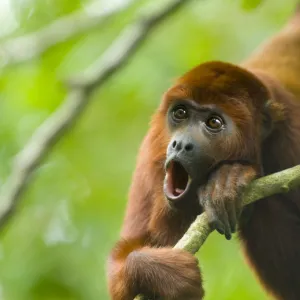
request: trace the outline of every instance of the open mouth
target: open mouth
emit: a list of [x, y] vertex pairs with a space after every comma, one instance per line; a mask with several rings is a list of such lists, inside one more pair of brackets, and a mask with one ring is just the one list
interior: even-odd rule
[[168, 199], [173, 200], [180, 198], [188, 189], [189, 184], [190, 182], [190, 178], [188, 173], [181, 163], [177, 161], [170, 161], [166, 169], [166, 175], [164, 189], [165, 187], [165, 193]]

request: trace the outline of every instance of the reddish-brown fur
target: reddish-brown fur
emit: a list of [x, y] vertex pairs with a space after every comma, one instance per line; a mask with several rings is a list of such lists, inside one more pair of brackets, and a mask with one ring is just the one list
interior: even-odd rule
[[[112, 251], [108, 264], [108, 273], [110, 296], [115, 300], [132, 300], [138, 293], [170, 299], [201, 299], [204, 294], [202, 288], [199, 267], [195, 258], [186, 252], [170, 248], [175, 244], [202, 209], [199, 204], [191, 201], [177, 211], [168, 205], [163, 193], [164, 167], [167, 146], [171, 138], [171, 134], [166, 125], [166, 114], [171, 103], [177, 99], [191, 99], [201, 104], [215, 104], [231, 117], [237, 128], [232, 136], [224, 140], [216, 139], [214, 143], [216, 150], [213, 154], [216, 165], [220, 166], [212, 175], [207, 186], [201, 190], [200, 197], [207, 197], [209, 202], [210, 189], [215, 189], [214, 181], [220, 182], [227, 176], [231, 177], [230, 184], [217, 185], [222, 189], [215, 193], [225, 196], [221, 200], [226, 204], [227, 199], [233, 199], [239, 180], [245, 181], [239, 185], [246, 184], [257, 175], [269, 174], [295, 165], [300, 164], [300, 19], [296, 14], [286, 28], [241, 66], [218, 62], [205, 63], [195, 68], [180, 78], [172, 88], [164, 95], [163, 100], [152, 120], [150, 129], [142, 144], [129, 196], [129, 200], [120, 240]], [[300, 300], [300, 189], [284, 194], [276, 195], [259, 201], [245, 210], [239, 225], [239, 233], [248, 259], [265, 288], [278, 299], [291, 300]], [[263, 136], [262, 129], [265, 112], [272, 120], [271, 132], [267, 137]], [[244, 167], [238, 164], [222, 165], [223, 161], [234, 162], [245, 159], [252, 164]]]

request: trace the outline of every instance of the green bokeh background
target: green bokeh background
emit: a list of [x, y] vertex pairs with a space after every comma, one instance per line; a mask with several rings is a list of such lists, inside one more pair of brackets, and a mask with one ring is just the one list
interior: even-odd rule
[[[109, 299], [106, 288], [105, 269], [105, 260], [110, 249], [118, 238], [130, 182], [139, 145], [147, 129], [150, 117], [160, 100], [162, 94], [177, 76], [199, 63], [214, 59], [236, 62], [243, 60], [261, 42], [279, 30], [293, 12], [295, 0], [266, 0], [258, 6], [259, 1], [209, 0], [194, 0], [185, 8], [157, 28], [130, 63], [93, 95], [93, 101], [74, 127], [58, 144], [35, 174], [33, 181], [24, 195], [16, 213], [1, 233], [0, 246], [0, 299], [12, 300]], [[37, 127], [63, 100], [66, 92], [61, 80], [75, 74], [93, 63], [124, 27], [131, 22], [138, 11], [148, 1], [136, 1], [125, 11], [111, 18], [92, 30], [51, 48], [41, 56], [27, 62], [0, 70], [0, 184], [4, 182], [10, 171], [13, 159]], [[245, 263], [236, 239], [230, 242], [213, 233], [198, 254], [204, 276], [207, 300], [239, 300], [268, 299]], [[58, 18], [78, 10], [82, 10], [89, 0], [2, 0], [10, 7], [10, 14], [1, 13], [0, 42], [37, 30]], [[103, 10], [112, 0], [100, 1]], [[158, 4], [164, 0], [149, 1]]]

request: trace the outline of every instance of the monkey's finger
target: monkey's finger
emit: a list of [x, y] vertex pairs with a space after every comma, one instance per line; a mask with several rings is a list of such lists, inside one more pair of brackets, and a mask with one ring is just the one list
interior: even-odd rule
[[231, 234], [230, 225], [228, 219], [228, 217], [222, 198], [226, 182], [226, 177], [222, 176], [221, 172], [217, 172], [210, 177], [208, 184], [204, 187], [200, 188], [199, 194], [200, 200], [199, 200], [207, 214], [210, 225], [220, 233], [225, 235], [227, 239], [231, 239]]
[[239, 202], [237, 201], [229, 201], [227, 202], [226, 203], [226, 208], [228, 216], [228, 219], [230, 226], [231, 233], [235, 233], [236, 229], [237, 219], [236, 202]]
[[224, 235], [225, 233], [225, 229], [224, 225], [219, 219], [216, 214], [215, 209], [210, 206], [206, 206], [205, 209], [205, 211], [207, 215], [208, 221], [211, 227], [216, 230], [221, 234]]
[[225, 233], [225, 229], [222, 223], [223, 222], [220, 222], [218, 217], [217, 217], [215, 209], [212, 205], [211, 200], [211, 194], [212, 186], [210, 185], [206, 185], [208, 186], [202, 187], [200, 188], [198, 192], [198, 200], [204, 211], [206, 212], [211, 229], [212, 228], [216, 230], [221, 234], [223, 235]]
[[229, 222], [229, 219], [227, 211], [226, 212], [225, 208], [222, 214], [223, 216], [222, 221], [224, 225], [225, 231], [225, 236], [227, 240], [230, 240], [231, 239], [231, 235], [232, 231], [231, 230], [231, 226]]
[[206, 209], [212, 217], [212, 220], [215, 226], [216, 226], [216, 230], [220, 233], [225, 235], [226, 239], [231, 239], [231, 230], [228, 218], [228, 215], [223, 202], [221, 201], [212, 201]]
[[226, 239], [231, 239], [231, 226], [230, 226], [228, 214], [226, 210], [223, 202], [222, 202], [220, 203], [219, 203], [217, 208], [215, 208], [216, 212], [216, 215], [218, 220], [218, 224], [222, 223], [222, 227], [224, 230], [224, 232]]
[[238, 198], [237, 202], [236, 200], [235, 203], [235, 207], [236, 217], [237, 221], [238, 221], [241, 215], [242, 211], [242, 193], [239, 193]]
[[229, 220], [229, 216], [227, 211], [226, 202], [228, 201], [224, 201], [223, 196], [224, 198], [224, 191], [226, 188], [226, 183], [227, 181], [225, 176], [221, 176], [221, 172], [215, 177], [215, 181], [211, 190], [211, 205], [215, 211], [217, 217], [219, 221], [218, 223], [222, 223], [222, 230], [224, 227], [224, 232], [226, 239], [231, 239], [231, 228]]
[[235, 208], [236, 212], [237, 220], [239, 219], [242, 212], [242, 204], [243, 198], [242, 200], [243, 192], [248, 184], [256, 177], [256, 173], [254, 169], [251, 167], [247, 167], [249, 168], [244, 169], [244, 171], [240, 173], [239, 179], [237, 182], [237, 188], [236, 186], [237, 194], [235, 204]]

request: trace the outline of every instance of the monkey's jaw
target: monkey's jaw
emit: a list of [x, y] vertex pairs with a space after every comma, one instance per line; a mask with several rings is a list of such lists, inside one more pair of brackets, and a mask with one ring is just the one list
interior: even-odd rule
[[189, 193], [190, 188], [191, 184], [191, 178], [185, 167], [183, 165], [179, 160], [171, 159], [173, 160], [168, 161], [166, 165], [166, 173], [164, 183], [164, 193], [166, 197], [169, 201], [176, 202], [186, 197]]

